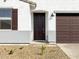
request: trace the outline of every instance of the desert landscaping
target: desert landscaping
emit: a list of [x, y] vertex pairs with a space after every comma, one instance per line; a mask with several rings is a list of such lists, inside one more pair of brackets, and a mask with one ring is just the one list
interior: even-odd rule
[[36, 45], [31, 44], [27, 45], [0, 45], [0, 59], [71, 59], [56, 45]]

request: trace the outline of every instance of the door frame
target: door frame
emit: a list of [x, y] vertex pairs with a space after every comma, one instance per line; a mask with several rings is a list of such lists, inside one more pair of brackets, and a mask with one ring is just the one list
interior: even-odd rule
[[34, 39], [34, 16], [33, 18], [34, 14], [35, 13], [45, 13], [45, 40], [41, 40], [44, 41], [48, 41], [48, 11], [40, 10], [34, 10], [36, 11], [32, 11], [31, 14], [31, 20], [32, 32], [32, 41], [36, 41]]

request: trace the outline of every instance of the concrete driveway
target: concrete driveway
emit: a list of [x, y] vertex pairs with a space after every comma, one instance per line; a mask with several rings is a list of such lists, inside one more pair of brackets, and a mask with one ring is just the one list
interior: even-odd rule
[[57, 44], [68, 56], [72, 59], [79, 59], [79, 44]]

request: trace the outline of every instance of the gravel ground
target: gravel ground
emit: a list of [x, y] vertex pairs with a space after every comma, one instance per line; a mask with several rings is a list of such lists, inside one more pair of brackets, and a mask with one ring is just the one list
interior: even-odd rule
[[50, 45], [52, 46], [48, 45], [37, 45], [31, 44], [29, 45], [0, 45], [0, 59], [71, 59], [56, 45]]

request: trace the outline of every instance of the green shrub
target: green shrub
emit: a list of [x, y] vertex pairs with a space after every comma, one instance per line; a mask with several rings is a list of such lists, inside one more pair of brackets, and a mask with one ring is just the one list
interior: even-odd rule
[[41, 50], [40, 56], [41, 55], [43, 55], [46, 48], [46, 46], [42, 45]]

